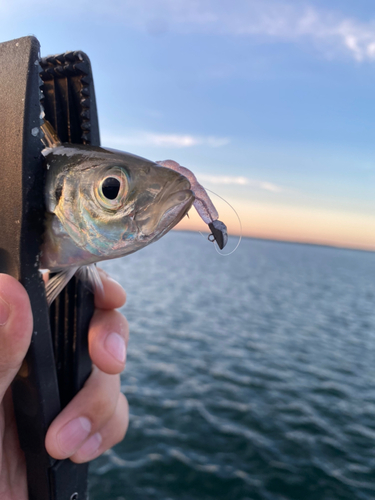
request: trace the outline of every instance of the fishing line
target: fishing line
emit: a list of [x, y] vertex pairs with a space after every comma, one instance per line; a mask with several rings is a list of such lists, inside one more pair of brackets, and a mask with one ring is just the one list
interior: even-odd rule
[[[207, 191], [215, 195], [227, 204], [234, 212], [237, 217], [239, 223], [240, 229], [240, 236], [236, 246], [235, 247], [231, 252], [227, 253], [222, 253], [218, 250], [218, 246], [216, 242], [215, 240], [214, 243], [215, 249], [218, 254], [222, 256], [228, 256], [234, 253], [238, 248], [241, 242], [242, 238], [242, 225], [241, 220], [237, 212], [231, 204], [226, 200], [216, 193], [211, 190], [207, 189], [209, 188], [203, 188]], [[202, 232], [198, 232], [205, 238], [205, 236]], [[211, 241], [209, 238], [208, 236], [209, 241]]]

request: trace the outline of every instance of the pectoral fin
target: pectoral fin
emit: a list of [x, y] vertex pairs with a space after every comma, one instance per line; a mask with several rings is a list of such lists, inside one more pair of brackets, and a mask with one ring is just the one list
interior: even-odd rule
[[95, 264], [90, 264], [92, 265], [84, 266], [80, 267], [77, 272], [77, 275], [89, 289], [92, 293], [102, 295], [104, 294], [104, 290], [101, 278], [97, 268]]
[[72, 267], [58, 273], [49, 280], [46, 286], [46, 296], [49, 307], [62, 290], [68, 283], [75, 273], [89, 289], [92, 293], [103, 295], [104, 289], [100, 275], [95, 264], [91, 264], [91, 265], [79, 267]]
[[79, 267], [72, 267], [57, 274], [51, 278], [48, 282], [46, 286], [46, 296], [48, 305], [49, 307], [52, 303], [74, 275], [78, 268]]

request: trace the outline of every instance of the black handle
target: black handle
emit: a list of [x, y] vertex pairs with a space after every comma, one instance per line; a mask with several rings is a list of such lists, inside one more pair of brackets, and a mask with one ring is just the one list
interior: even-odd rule
[[[87, 346], [87, 329], [93, 310], [93, 297], [76, 279], [63, 291], [49, 313], [46, 302], [43, 283], [39, 274], [39, 251], [42, 239], [44, 215], [44, 168], [42, 164], [40, 130], [42, 116], [40, 86], [44, 91], [43, 104], [47, 118], [66, 142], [99, 144], [99, 131], [90, 63], [86, 55], [78, 51], [39, 60], [39, 42], [33, 37], [27, 37], [0, 44], [0, 115], [3, 123], [0, 129], [0, 272], [5, 272], [19, 279], [29, 293], [34, 319], [34, 330], [30, 347], [21, 370], [13, 384], [13, 398], [21, 447], [25, 452], [28, 476], [29, 500], [87, 500], [87, 465], [73, 464], [70, 460], [56, 461], [47, 454], [44, 445], [45, 434], [51, 422], [82, 386], [90, 373], [91, 367]], [[40, 63], [43, 69], [40, 81]]]

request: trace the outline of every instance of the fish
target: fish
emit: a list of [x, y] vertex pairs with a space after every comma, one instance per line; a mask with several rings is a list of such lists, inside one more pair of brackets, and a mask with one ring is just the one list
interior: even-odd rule
[[102, 291], [101, 279], [96, 267], [97, 262], [117, 258], [133, 253], [158, 240], [173, 228], [188, 212], [193, 205], [209, 227], [220, 248], [226, 245], [227, 237], [226, 227], [218, 218], [217, 212], [203, 187], [199, 184], [193, 173], [172, 160], [167, 160], [156, 162], [128, 153], [101, 147], [61, 143], [52, 126], [46, 120], [42, 126], [44, 148], [42, 152], [46, 170], [45, 199], [46, 210], [45, 227], [40, 262], [42, 268], [56, 274], [48, 282], [46, 289], [47, 303], [51, 304], [70, 279], [76, 274], [85, 281], [93, 291]]

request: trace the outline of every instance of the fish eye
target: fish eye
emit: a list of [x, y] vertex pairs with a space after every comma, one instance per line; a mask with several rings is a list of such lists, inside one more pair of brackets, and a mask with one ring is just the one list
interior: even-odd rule
[[124, 170], [119, 167], [112, 167], [100, 180], [98, 184], [96, 184], [95, 191], [95, 195], [97, 200], [102, 207], [103, 208], [109, 210], [117, 210], [123, 205], [128, 189], [128, 179]]
[[119, 179], [118, 179], [114, 177], [108, 177], [102, 182], [101, 189], [103, 194], [106, 199], [112, 200], [116, 199], [120, 190], [121, 183], [120, 183]]

